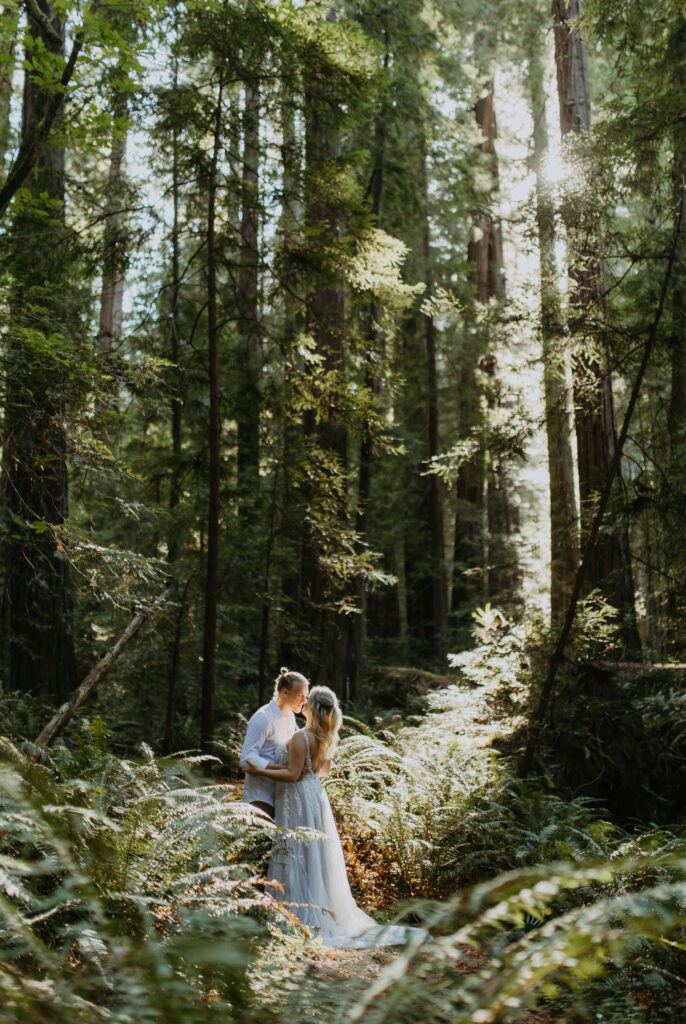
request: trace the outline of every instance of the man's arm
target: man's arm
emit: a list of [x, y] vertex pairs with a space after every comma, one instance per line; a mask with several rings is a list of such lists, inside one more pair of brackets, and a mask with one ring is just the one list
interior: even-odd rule
[[303, 771], [306, 757], [306, 742], [301, 732], [295, 734], [288, 746], [288, 762], [286, 766], [265, 767], [259, 766], [251, 759], [247, 767], [249, 774], [263, 776], [277, 781], [293, 783], [299, 780]]
[[257, 712], [250, 720], [248, 724], [245, 737], [240, 756], [240, 766], [244, 771], [247, 767], [248, 760], [263, 770], [273, 763], [267, 758], [260, 755], [260, 751], [271, 733], [271, 723], [268, 717], [263, 713]]

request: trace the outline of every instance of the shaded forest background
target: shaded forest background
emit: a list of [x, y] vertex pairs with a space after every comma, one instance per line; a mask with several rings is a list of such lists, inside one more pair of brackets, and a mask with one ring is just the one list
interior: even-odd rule
[[[148, 604], [172, 582], [175, 593], [146, 636], [128, 649], [99, 705], [123, 746], [143, 738], [164, 750], [210, 744], [245, 709], [266, 697], [275, 666], [297, 666], [350, 701], [359, 700], [367, 667], [409, 663], [444, 671], [446, 654], [466, 646], [473, 611], [490, 603], [508, 618], [536, 608], [557, 622], [565, 611], [584, 544], [611, 470], [620, 428], [645, 347], [651, 356], [585, 575], [583, 594], [594, 593], [599, 615], [614, 609], [624, 661], [679, 661], [684, 579], [682, 529], [685, 394], [681, 209], [683, 166], [681, 71], [683, 29], [678, 8], [653, 10], [647, 37], [638, 11], [600, 2], [588, 5], [580, 36], [577, 6], [543, 4], [358, 6], [115, 4], [89, 11], [7, 4], [3, 7], [2, 152], [7, 178], [3, 191], [3, 688], [59, 704], [117, 635], [131, 610]], [[497, 133], [508, 159], [502, 189]]]
[[[2, 408], [0, 713], [4, 716], [8, 857], [23, 857], [37, 888], [22, 896], [21, 869], [6, 896], [23, 923], [6, 949], [62, 992], [59, 1014], [93, 1014], [92, 963], [117, 961], [115, 987], [155, 988], [153, 963], [175, 964], [178, 992], [148, 1012], [191, 1021], [199, 1003], [248, 1021], [254, 957], [196, 972], [182, 944], [206, 934], [223, 898], [229, 949], [243, 949], [245, 922], [275, 913], [246, 881], [269, 842], [257, 825], [227, 816], [221, 780], [235, 775], [244, 719], [271, 695], [273, 674], [283, 664], [337, 690], [349, 717], [339, 771], [330, 784], [357, 890], [383, 912], [405, 897], [440, 902], [413, 911], [457, 950], [469, 942], [488, 950], [491, 982], [448, 997], [448, 972], [434, 1019], [506, 1020], [530, 984], [521, 964], [545, 942], [551, 972], [577, 958], [598, 1007], [592, 980], [619, 947], [615, 922], [640, 921], [640, 942], [621, 945], [636, 972], [617, 983], [617, 1021], [659, 1005], [658, 976], [680, 991], [683, 964], [644, 953], [652, 941], [682, 941], [683, 818], [686, 505], [686, 16], [681, 3], [556, 0], [294, 2], [5, 0], [0, 9], [0, 373]], [[132, 982], [133, 946], [96, 952], [66, 914], [59, 937], [40, 928], [73, 883], [90, 922], [113, 919], [147, 935], [149, 959]], [[199, 900], [189, 925], [150, 851], [180, 843], [171, 873]], [[83, 996], [52, 959], [56, 941], [86, 970]], [[386, 1019], [409, 993], [387, 981], [369, 1019]], [[198, 750], [214, 780], [201, 786], [190, 761], [154, 758]], [[407, 954], [405, 981], [420, 985], [424, 961]], [[11, 998], [35, 1012], [34, 994], [13, 986]], [[495, 876], [470, 902], [462, 888]], [[204, 889], [209, 864], [226, 888]], [[539, 870], [507, 883], [498, 871]]]

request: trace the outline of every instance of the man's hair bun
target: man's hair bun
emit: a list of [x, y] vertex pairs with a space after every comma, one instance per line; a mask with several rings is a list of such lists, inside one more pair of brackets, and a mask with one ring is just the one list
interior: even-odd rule
[[295, 686], [303, 685], [309, 686], [308, 680], [300, 673], [292, 671], [287, 668], [282, 666], [275, 680], [275, 697], [279, 692], [289, 691]]

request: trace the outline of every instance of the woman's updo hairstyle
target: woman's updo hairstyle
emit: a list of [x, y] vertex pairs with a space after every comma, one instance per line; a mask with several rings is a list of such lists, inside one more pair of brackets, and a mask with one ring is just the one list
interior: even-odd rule
[[315, 686], [310, 691], [307, 702], [307, 706], [310, 711], [310, 727], [319, 742], [321, 759], [330, 760], [334, 755], [338, 741], [338, 736], [342, 723], [342, 714], [336, 694], [329, 688], [325, 686]]
[[276, 697], [278, 693], [285, 692], [290, 692], [296, 686], [303, 684], [309, 687], [309, 682], [301, 673], [289, 671], [286, 667], [281, 667], [278, 675], [275, 680], [274, 696]]

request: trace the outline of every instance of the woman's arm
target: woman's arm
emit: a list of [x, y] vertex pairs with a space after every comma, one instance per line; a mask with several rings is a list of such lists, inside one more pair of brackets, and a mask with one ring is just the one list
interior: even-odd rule
[[322, 763], [322, 764], [318, 770], [318, 775], [322, 778], [326, 778], [329, 774], [331, 763], [330, 759]]
[[288, 762], [286, 766], [273, 768], [260, 767], [247, 760], [247, 770], [249, 774], [263, 776], [281, 782], [296, 782], [300, 777], [305, 763], [306, 747], [306, 741], [301, 732], [296, 732], [288, 744]]

